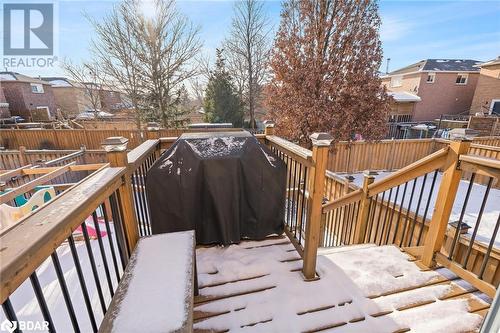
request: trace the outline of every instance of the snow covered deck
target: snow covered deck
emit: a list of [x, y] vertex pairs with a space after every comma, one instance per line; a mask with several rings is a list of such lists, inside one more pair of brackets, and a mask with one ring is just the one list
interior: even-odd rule
[[435, 332], [477, 332], [489, 307], [490, 299], [443, 267], [433, 271], [421, 270], [412, 257], [404, 253], [398, 247], [366, 245], [322, 249], [319, 254], [317, 272], [321, 279], [305, 283], [301, 274], [302, 260], [288, 239], [283, 237], [259, 242], [250, 241], [224, 248], [214, 247], [197, 249], [198, 278], [200, 289], [200, 296], [195, 297], [194, 320], [195, 332], [318, 332]]

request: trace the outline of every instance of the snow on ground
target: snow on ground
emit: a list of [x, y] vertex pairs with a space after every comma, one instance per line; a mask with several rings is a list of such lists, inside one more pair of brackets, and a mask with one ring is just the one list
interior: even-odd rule
[[[417, 286], [436, 278], [438, 273], [431, 271], [423, 272], [395, 247], [391, 246], [376, 247], [372, 246], [347, 247], [334, 251], [322, 251], [318, 258], [317, 271], [321, 278], [311, 282], [304, 282], [301, 273], [293, 270], [301, 267], [303, 261], [286, 261], [299, 257], [292, 245], [288, 244], [260, 247], [251, 246], [255, 241], [227, 247], [202, 248], [197, 250], [198, 270], [201, 296], [225, 295], [259, 289], [267, 290], [214, 301], [196, 306], [194, 310], [207, 312], [230, 311], [194, 324], [197, 329], [229, 330], [233, 332], [301, 332], [340, 322], [348, 324], [329, 330], [333, 332], [392, 332], [410, 326], [413, 332], [459, 332], [476, 330], [482, 321], [480, 316], [468, 313], [466, 300], [440, 301], [432, 304], [433, 312], [428, 314], [429, 305], [403, 311], [395, 311], [390, 315], [375, 317], [369, 316], [387, 309], [393, 310], [401, 306], [427, 300], [435, 300], [448, 291], [448, 286], [437, 286], [430, 288], [421, 288], [410, 292], [371, 299], [366, 297], [406, 287]], [[334, 305], [330, 309], [300, 314], [308, 310]], [[253, 279], [211, 286], [218, 283], [252, 277]], [[350, 319], [362, 318], [366, 320], [349, 323]]]
[[[494, 228], [500, 213], [500, 190], [491, 188], [482, 218], [480, 222], [476, 238], [477, 240], [488, 244], [493, 234]], [[472, 189], [463, 220], [466, 223], [470, 226], [469, 233], [471, 235], [477, 222], [478, 215], [487, 186], [474, 183]], [[423, 182], [423, 176], [417, 179], [414, 195], [411, 206], [411, 211], [415, 212], [418, 204], [418, 198], [423, 184], [425, 184], [423, 196], [418, 212], [420, 216], [424, 215], [427, 202], [429, 199], [429, 193], [433, 178], [433, 172], [427, 176], [425, 183]], [[459, 220], [465, 198], [469, 184], [468, 180], [461, 180], [454, 205], [452, 211], [450, 222]], [[432, 215], [439, 187], [443, 174], [439, 172], [437, 177], [435, 186], [432, 194], [427, 217], [429, 220]], [[413, 181], [409, 181], [403, 207], [408, 207], [409, 200], [413, 186]], [[361, 188], [363, 179], [363, 173], [356, 173], [351, 175], [354, 177], [353, 183]], [[391, 172], [379, 171], [376, 177], [376, 181], [381, 179], [391, 174]], [[404, 188], [404, 184], [400, 189], [397, 200], [397, 204], [401, 205], [402, 196]], [[500, 247], [500, 232], [498, 232], [495, 239], [495, 247]], [[396, 191], [394, 189], [389, 202], [394, 202], [396, 198]], [[389, 192], [388, 190], [384, 199], [388, 199]]]
[[[69, 316], [51, 258], [50, 257], [35, 270], [41, 286], [57, 332], [73, 332]], [[85, 306], [84, 300], [69, 244], [65, 242], [56, 249], [76, 314], [81, 332], [92, 332], [89, 316]], [[9, 297], [12, 303], [19, 320], [44, 321], [29, 278]], [[97, 325], [102, 321], [103, 315], [94, 278], [92, 272], [89, 258], [83, 238], [77, 237], [75, 242], [85, 281], [94, 313]], [[111, 302], [111, 298], [105, 273], [103, 261], [97, 239], [91, 239], [91, 245], [106, 306]], [[117, 283], [108, 237], [106, 234], [102, 239], [113, 288], [116, 289]], [[111, 232], [120, 275], [122, 271], [113, 223], [110, 223]], [[0, 310], [0, 323], [6, 319], [4, 313]], [[105, 231], [105, 223], [99, 223], [101, 231]], [[94, 227], [90, 218], [86, 222], [89, 227]], [[74, 232], [75, 238], [82, 233]]]

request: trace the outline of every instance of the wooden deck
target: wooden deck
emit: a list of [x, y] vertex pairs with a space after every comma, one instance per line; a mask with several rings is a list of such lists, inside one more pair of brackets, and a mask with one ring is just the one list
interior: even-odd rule
[[194, 319], [196, 332], [232, 332], [241, 331], [264, 332], [425, 332], [477, 331], [490, 306], [490, 300], [469, 284], [442, 267], [430, 272], [420, 268], [415, 258], [392, 246], [379, 247], [368, 245], [326, 249], [320, 252], [318, 267], [319, 281], [304, 282], [301, 273], [302, 260], [288, 239], [283, 237], [259, 242], [244, 242], [239, 245], [225, 248], [198, 248], [197, 253], [200, 296], [195, 297]]

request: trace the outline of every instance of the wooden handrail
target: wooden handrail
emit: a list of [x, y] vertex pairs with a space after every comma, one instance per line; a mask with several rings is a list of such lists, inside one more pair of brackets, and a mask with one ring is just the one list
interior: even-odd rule
[[138, 168], [151, 153], [157, 149], [160, 142], [160, 140], [147, 140], [143, 143], [128, 153], [127, 156], [129, 166], [134, 170]]
[[[69, 168], [68, 172], [69, 171], [94, 171], [99, 169], [103, 167], [110, 164], [106, 163], [84, 164], [75, 165], [74, 162], [70, 164], [68, 164]], [[36, 167], [32, 168], [26, 168], [22, 170], [22, 174], [25, 175], [33, 175], [44, 174], [49, 173], [60, 168], [61, 167]]]
[[403, 184], [410, 180], [411, 180], [442, 167], [445, 163], [449, 147], [443, 148], [399, 170], [380, 180], [376, 181], [368, 186], [368, 195], [371, 197], [377, 194], [385, 191], [398, 185]]
[[0, 181], [1, 181], [5, 182], [10, 180], [13, 177], [19, 176], [23, 174], [23, 170], [29, 168], [33, 167], [32, 166], [31, 164], [27, 164], [29, 165], [22, 166], [16, 169], [7, 171], [7, 172], [1, 174], [0, 177]]
[[362, 196], [363, 191], [362, 189], [358, 189], [356, 190], [351, 192], [343, 196], [342, 197], [326, 203], [322, 206], [322, 212], [324, 213], [349, 204], [360, 200]]
[[500, 160], [484, 157], [473, 155], [461, 155], [459, 158], [460, 161], [483, 166], [496, 169], [500, 169]]
[[83, 149], [78, 151], [77, 151], [64, 156], [45, 162], [44, 165], [48, 167], [54, 164], [55, 164], [67, 161], [68, 160], [73, 159], [77, 157], [82, 156], [85, 154], [85, 150]]
[[58, 196], [49, 204], [41, 207], [37, 213], [29, 216], [22, 220], [6, 232], [0, 233], [0, 243], [3, 247], [0, 256], [0, 303], [4, 302], [10, 294], [16, 290], [33, 272], [87, 217], [122, 184], [122, 176], [126, 173], [126, 168], [105, 168], [86, 178], [77, 185]]
[[300, 163], [306, 166], [313, 166], [312, 157], [312, 151], [286, 140], [277, 136], [266, 136], [266, 140], [268, 141], [270, 145], [275, 147], [275, 148], [284, 152], [289, 155]]
[[70, 166], [76, 162], [71, 163], [60, 167], [46, 174], [20, 186], [15, 188], [11, 191], [0, 195], [0, 204], [5, 203], [15, 198], [19, 195], [23, 194], [29, 191], [35, 187], [44, 184], [50, 180], [55, 178], [70, 170]]

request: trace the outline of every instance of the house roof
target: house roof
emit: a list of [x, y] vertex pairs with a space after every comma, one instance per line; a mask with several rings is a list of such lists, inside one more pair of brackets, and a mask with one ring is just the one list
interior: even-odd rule
[[485, 67], [495, 65], [499, 65], [500, 63], [500, 56], [497, 57], [497, 58], [481, 63], [476, 66], [479, 67]]
[[85, 86], [82, 84], [64, 77], [42, 77], [41, 79], [48, 82], [50, 84], [55, 88], [59, 88], [76, 87], [82, 88]]
[[406, 102], [420, 102], [421, 98], [418, 96], [411, 93], [404, 91], [400, 91], [402, 92], [387, 92], [388, 95], [393, 97], [393, 99], [397, 102], [403, 103]]
[[32, 83], [49, 85], [51, 84], [47, 82], [36, 78], [30, 77], [16, 72], [12, 72], [4, 71], [0, 73], [0, 81], [14, 81]]
[[447, 72], [479, 72], [479, 68], [477, 66], [481, 62], [477, 60], [465, 59], [426, 59], [397, 70], [388, 73], [388, 75], [392, 75], [412, 73], [419, 72], [429, 72], [427, 71], [436, 72], [444, 71]]

